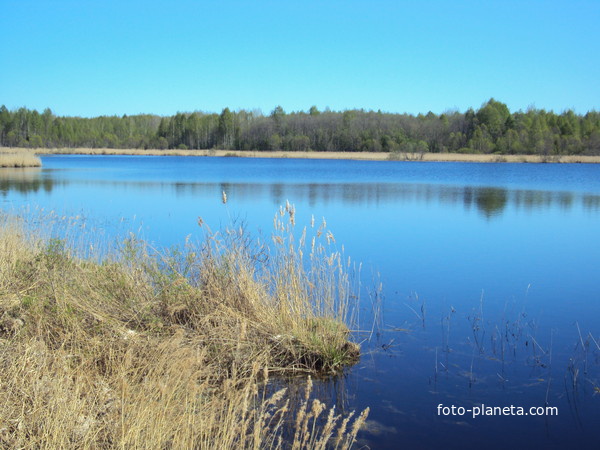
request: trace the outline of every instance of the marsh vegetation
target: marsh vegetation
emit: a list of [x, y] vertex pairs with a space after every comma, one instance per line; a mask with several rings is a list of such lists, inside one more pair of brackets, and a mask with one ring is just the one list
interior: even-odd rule
[[294, 207], [288, 204], [277, 213], [271, 246], [249, 237], [243, 226], [235, 226], [213, 233], [199, 217], [198, 224], [205, 232], [205, 241], [168, 252], [158, 252], [131, 234], [115, 251], [96, 251], [91, 243], [79, 244], [34, 228], [19, 218], [3, 216], [0, 231], [0, 364], [3, 374], [0, 390], [3, 412], [0, 418], [0, 446], [15, 448], [117, 448], [349, 448], [369, 412], [342, 415], [311, 396], [310, 377], [300, 398], [287, 396], [286, 390], [269, 388], [273, 376], [321, 377], [335, 375], [359, 359], [359, 346], [350, 340], [351, 312], [348, 275], [339, 253], [327, 251], [333, 236], [322, 224], [294, 236]]
[[[272, 158], [281, 159], [316, 159], [339, 160], [392, 161], [425, 161], [458, 162], [497, 163], [503, 162], [516, 163], [600, 163], [600, 155], [556, 155], [552, 156], [536, 155], [509, 155], [454, 153], [416, 153], [396, 151], [391, 152], [343, 151], [336, 152], [292, 151], [273, 151], [207, 150], [159, 149], [105, 148], [95, 148], [71, 147], [69, 148], [52, 148], [43, 150], [45, 154], [58, 155], [107, 155], [170, 156], [230, 157]], [[12, 151], [29, 151], [26, 149], [16, 149]]]
[[41, 167], [41, 159], [32, 152], [25, 149], [0, 149], [0, 168], [11, 168], [34, 167]]

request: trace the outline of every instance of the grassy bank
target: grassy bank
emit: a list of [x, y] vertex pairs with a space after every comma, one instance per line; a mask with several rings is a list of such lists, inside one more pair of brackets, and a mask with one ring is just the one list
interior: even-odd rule
[[343, 417], [310, 396], [310, 378], [301, 397], [289, 397], [285, 390], [266, 389], [274, 374], [322, 376], [337, 373], [357, 360], [359, 347], [348, 340], [348, 279], [343, 270], [340, 255], [328, 252], [325, 242], [334, 238], [324, 227], [311, 228], [296, 239], [293, 233], [294, 209], [289, 205], [276, 216], [273, 244], [268, 251], [239, 227], [214, 234], [198, 219], [207, 236], [203, 244], [160, 255], [131, 235], [116, 252], [94, 259], [77, 257], [82, 252], [60, 239], [47, 238], [15, 218], [1, 217], [0, 236], [0, 397], [0, 447], [15, 448], [348, 448], [368, 414]]
[[9, 168], [32, 167], [37, 167], [41, 166], [41, 160], [32, 151], [25, 149], [0, 149], [0, 168]]
[[319, 159], [385, 161], [389, 160], [402, 161], [428, 161], [451, 162], [488, 162], [495, 163], [502, 162], [525, 163], [600, 163], [600, 156], [560, 155], [514, 155], [480, 154], [443, 153], [367, 152], [319, 152], [301, 151], [295, 152], [273, 151], [244, 151], [222, 150], [152, 150], [130, 149], [86, 148], [61, 148], [59, 149], [43, 149], [43, 153], [48, 154], [114, 155], [149, 155], [172, 156], [198, 156], [282, 158]]

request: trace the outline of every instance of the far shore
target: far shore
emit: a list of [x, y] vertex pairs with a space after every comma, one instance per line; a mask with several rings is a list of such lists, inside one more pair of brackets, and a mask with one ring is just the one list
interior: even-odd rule
[[[566, 155], [550, 155], [546, 156], [534, 155], [469, 154], [449, 153], [362, 152], [325, 152], [305, 151], [291, 152], [287, 151], [219, 150], [159, 150], [92, 148], [57, 148], [55, 149], [39, 149], [33, 150], [38, 154], [120, 155], [188, 156], [241, 157], [272, 158], [325, 159], [344, 160], [399, 161], [426, 161], [449, 162], [481, 162], [497, 163], [501, 162], [520, 163], [600, 163], [600, 156]], [[9, 149], [13, 151], [23, 150], [33, 151], [30, 149]]]

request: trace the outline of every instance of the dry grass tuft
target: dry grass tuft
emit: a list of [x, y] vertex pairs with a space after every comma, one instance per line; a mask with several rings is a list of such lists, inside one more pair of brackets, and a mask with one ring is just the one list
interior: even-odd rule
[[292, 208], [288, 206], [276, 219], [275, 249], [268, 250], [248, 238], [242, 228], [207, 234], [207, 241], [199, 248], [157, 256], [144, 243], [130, 237], [118, 255], [105, 256], [101, 262], [76, 257], [78, 252], [60, 239], [45, 239], [13, 218], [0, 217], [0, 403], [0, 448], [349, 448], [369, 413], [367, 409], [350, 425], [351, 416], [343, 418], [312, 397], [310, 380], [304, 397], [295, 402], [283, 389], [267, 395], [270, 376], [274, 373], [334, 373], [357, 358], [357, 347], [348, 341], [348, 329], [342, 320], [348, 317], [347, 278], [341, 270], [339, 255], [329, 254], [317, 242], [328, 235], [323, 228], [314, 230], [315, 243], [304, 261], [305, 232], [296, 243], [291, 223]]
[[15, 150], [11, 149], [0, 149], [0, 168], [9, 168], [32, 167], [41, 167], [41, 159], [32, 152], [28, 150], [24, 149]]

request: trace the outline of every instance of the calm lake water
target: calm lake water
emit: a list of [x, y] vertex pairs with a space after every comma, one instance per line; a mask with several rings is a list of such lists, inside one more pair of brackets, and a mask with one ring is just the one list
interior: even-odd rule
[[[362, 342], [362, 360], [341, 379], [320, 383], [320, 393], [346, 411], [371, 406], [368, 427], [360, 441], [374, 448], [568, 448], [599, 448], [600, 439], [600, 165], [514, 164], [328, 161], [324, 160], [100, 156], [43, 156], [43, 169], [0, 170], [0, 207], [7, 211], [37, 215], [41, 209], [79, 218], [94, 235], [108, 238], [129, 228], [160, 247], [183, 243], [186, 236], [202, 239], [196, 219], [200, 216], [213, 230], [242, 219], [253, 232], [271, 233], [274, 212], [288, 200], [295, 205], [298, 228], [324, 216], [338, 243], [354, 261], [362, 262], [361, 329], [374, 329], [370, 340]], [[438, 404], [447, 407], [524, 407], [557, 407], [558, 416], [506, 416], [438, 415]], [[381, 305], [381, 320], [372, 328], [372, 309]], [[221, 191], [228, 193], [227, 206], [221, 204]], [[384, 290], [371, 296], [380, 282]], [[369, 333], [361, 333], [358, 340], [369, 339]]]

